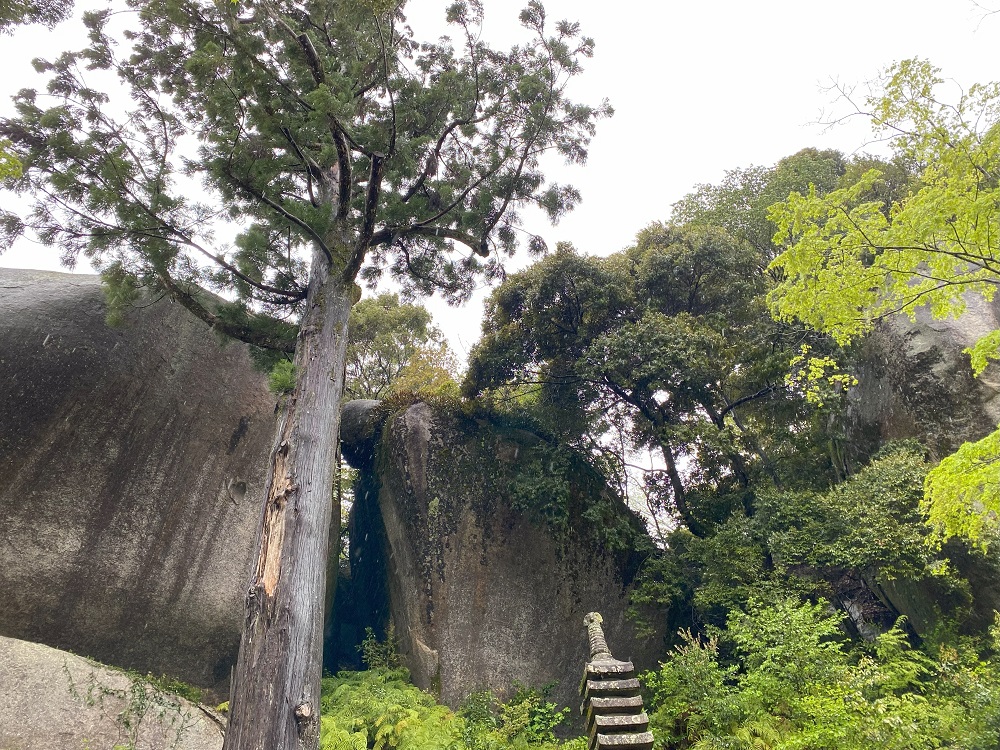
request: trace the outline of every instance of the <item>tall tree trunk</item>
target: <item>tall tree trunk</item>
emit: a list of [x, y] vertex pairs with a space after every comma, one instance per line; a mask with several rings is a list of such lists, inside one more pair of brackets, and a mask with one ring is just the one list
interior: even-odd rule
[[703, 538], [707, 535], [707, 531], [692, 513], [687, 502], [686, 492], [676, 464], [675, 458], [670, 443], [664, 436], [662, 427], [658, 441], [665, 464], [670, 482], [676, 508], [682, 520], [690, 532], [696, 536]]
[[331, 523], [339, 509], [333, 502], [348, 317], [355, 298], [355, 286], [329, 270], [325, 256], [314, 259], [309, 291], [295, 353], [296, 385], [286, 404], [270, 459], [269, 477], [257, 542], [255, 561], [246, 600], [246, 613], [224, 750], [315, 750], [318, 744], [325, 586]]

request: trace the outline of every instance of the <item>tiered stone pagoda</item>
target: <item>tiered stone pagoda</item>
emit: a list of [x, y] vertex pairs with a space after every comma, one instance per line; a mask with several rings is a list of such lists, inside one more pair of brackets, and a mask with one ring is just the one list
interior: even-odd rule
[[651, 750], [654, 736], [648, 730], [648, 716], [644, 711], [639, 682], [635, 677], [633, 662], [616, 660], [608, 648], [601, 625], [602, 619], [599, 613], [593, 612], [586, 615], [584, 619], [590, 645], [590, 659], [586, 665], [581, 687], [583, 702], [581, 706], [589, 738], [589, 750]]

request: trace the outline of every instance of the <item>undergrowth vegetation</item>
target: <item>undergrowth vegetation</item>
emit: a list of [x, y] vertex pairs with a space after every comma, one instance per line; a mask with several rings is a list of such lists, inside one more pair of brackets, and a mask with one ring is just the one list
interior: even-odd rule
[[901, 623], [868, 644], [851, 646], [841, 628], [843, 617], [824, 601], [805, 603], [790, 597], [768, 604], [753, 599], [745, 611], [733, 610], [724, 628], [710, 628], [704, 637], [682, 631], [683, 643], [673, 649], [657, 671], [642, 675], [657, 748], [704, 750], [738, 749], [911, 750], [945, 747], [972, 750], [995, 748], [1000, 734], [1000, 668], [988, 658], [997, 652], [997, 628], [984, 640], [960, 639], [923, 650], [912, 647]]
[[389, 669], [383, 667], [360, 672], [344, 672], [323, 679], [322, 686], [320, 749], [325, 750], [502, 750], [509, 748], [521, 750], [585, 750], [585, 742], [581, 739], [562, 742], [556, 739], [554, 729], [568, 716], [568, 709], [559, 709], [545, 698], [544, 691], [519, 687], [508, 702], [500, 702], [489, 692], [476, 693], [469, 697], [457, 713], [437, 703], [433, 697], [410, 683], [406, 669]]

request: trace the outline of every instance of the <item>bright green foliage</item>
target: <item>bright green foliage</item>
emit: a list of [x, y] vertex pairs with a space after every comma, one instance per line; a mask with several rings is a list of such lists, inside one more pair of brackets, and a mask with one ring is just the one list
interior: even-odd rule
[[1000, 88], [996, 84], [971, 86], [955, 105], [935, 99], [935, 90], [942, 81], [938, 70], [925, 61], [906, 60], [888, 69], [882, 93], [867, 100], [876, 134], [889, 137], [900, 156], [924, 166], [917, 189], [885, 211], [884, 201], [871, 199], [871, 192], [883, 178], [881, 169], [868, 170], [853, 184], [826, 194], [814, 188], [806, 194], [796, 193], [772, 208], [771, 217], [779, 227], [774, 239], [787, 247], [773, 264], [785, 277], [773, 296], [776, 313], [783, 318], [796, 318], [825, 331], [844, 343], [869, 329], [874, 320], [899, 310], [909, 313], [926, 304], [936, 317], [959, 314], [964, 308], [963, 293], [973, 291], [992, 299], [1000, 268], [995, 260], [1000, 214], [997, 209], [997, 177], [1000, 172]]
[[806, 401], [822, 408], [828, 401], [839, 401], [849, 388], [858, 385], [857, 378], [840, 370], [836, 361], [828, 355], [819, 357], [810, 356], [811, 347], [805, 344], [800, 347], [800, 354], [792, 358], [789, 362], [790, 371], [785, 378], [786, 385], [800, 390], [805, 393]]
[[0, 181], [20, 177], [22, 173], [22, 167], [21, 163], [9, 149], [11, 145], [9, 141], [0, 139]]
[[360, 673], [342, 673], [336, 677], [325, 678], [322, 684], [320, 749], [328, 750], [447, 750], [455, 745], [458, 738], [458, 728], [454, 715], [446, 707], [437, 705], [431, 696], [408, 683], [404, 673], [380, 670]]
[[976, 377], [981, 375], [990, 361], [1000, 358], [1000, 330], [994, 330], [980, 338], [975, 345], [964, 350], [964, 353], [969, 354], [973, 372]]
[[397, 392], [410, 392], [426, 398], [459, 399], [460, 387], [456, 377], [460, 366], [445, 341], [429, 344], [414, 351], [391, 386], [390, 391]]
[[268, 377], [268, 385], [270, 390], [276, 394], [287, 394], [294, 390], [296, 378], [296, 369], [294, 363], [289, 360], [281, 360], [276, 362]]
[[[938, 70], [925, 61], [906, 60], [888, 69], [882, 93], [866, 102], [877, 134], [888, 136], [901, 159], [923, 166], [915, 190], [889, 207], [870, 195], [883, 179], [882, 170], [870, 169], [849, 186], [824, 195], [812, 188], [806, 195], [796, 193], [773, 207], [771, 217], [779, 227], [774, 239], [787, 247], [771, 266], [785, 277], [771, 297], [777, 317], [802, 321], [846, 343], [869, 330], [875, 320], [900, 310], [912, 316], [925, 305], [936, 318], [963, 313], [967, 293], [977, 293], [991, 301], [1000, 280], [1000, 264], [997, 259], [1000, 213], [1000, 84], [972, 85], [954, 105], [935, 98], [941, 80]], [[1000, 472], [997, 435], [964, 446], [927, 480], [927, 509], [938, 532], [946, 537], [959, 533], [980, 542], [990, 519], [974, 520], [973, 515], [996, 510]], [[993, 331], [968, 349], [975, 374], [981, 374], [991, 359], [999, 358], [1000, 332]]]
[[650, 695], [651, 726], [660, 748], [739, 748], [865, 750], [959, 747], [968, 749], [994, 747], [1000, 723], [1000, 671], [993, 663], [981, 661], [969, 645], [942, 647], [934, 659], [910, 646], [899, 627], [881, 635], [869, 649], [850, 650], [841, 635], [840, 616], [832, 614], [826, 602], [806, 603], [780, 597], [772, 605], [752, 600], [746, 612], [733, 612], [725, 629], [706, 641], [682, 632], [683, 642], [656, 671], [642, 676]]
[[1000, 528], [998, 517], [1000, 508], [1000, 429], [980, 441], [964, 443], [954, 454], [945, 458], [927, 474], [925, 500], [923, 507], [938, 542], [957, 536], [973, 540], [984, 549], [995, 539]]
[[486, 750], [556, 750], [561, 747], [573, 750], [583, 750], [578, 741], [559, 743], [552, 730], [565, 719], [569, 711], [546, 701], [542, 692], [519, 687], [508, 702], [499, 705], [489, 692], [472, 694], [457, 714], [436, 703], [431, 695], [418, 689], [408, 682], [405, 670], [378, 669], [359, 673], [344, 672], [323, 681], [320, 749], [325, 750]]

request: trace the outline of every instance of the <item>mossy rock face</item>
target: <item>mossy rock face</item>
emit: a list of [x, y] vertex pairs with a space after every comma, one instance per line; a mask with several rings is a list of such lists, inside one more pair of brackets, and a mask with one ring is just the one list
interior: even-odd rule
[[374, 505], [381, 528], [362, 528], [361, 519], [375, 516], [370, 506], [356, 507], [351, 539], [353, 560], [380, 560], [387, 583], [388, 607], [405, 661], [417, 684], [436, 693], [451, 706], [473, 691], [489, 688], [503, 696], [516, 683], [538, 686], [555, 683], [551, 697], [562, 705], [574, 705], [587, 647], [582, 617], [589, 611], [601, 611], [613, 652], [652, 668], [661, 638], [640, 641], [625, 617], [630, 583], [649, 543], [641, 522], [585, 463], [531, 431], [463, 415], [454, 410], [417, 403], [389, 416], [380, 431], [364, 494], [357, 503]]
[[0, 634], [65, 648], [144, 673], [171, 674], [193, 684], [225, 693], [238, 647], [247, 576], [274, 425], [274, 400], [242, 345], [223, 345], [205, 325], [169, 300], [150, 301], [128, 314], [125, 327], [109, 329], [98, 276], [0, 269], [0, 445]]

